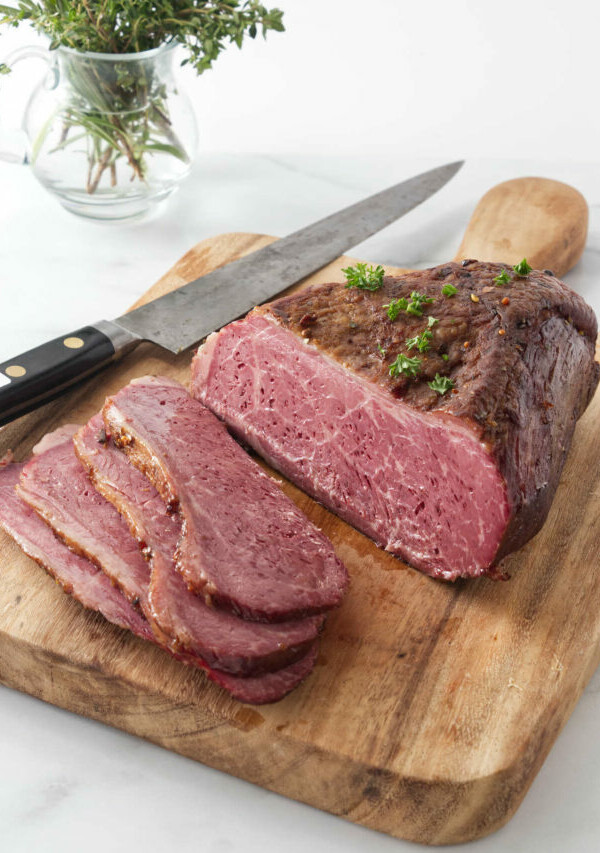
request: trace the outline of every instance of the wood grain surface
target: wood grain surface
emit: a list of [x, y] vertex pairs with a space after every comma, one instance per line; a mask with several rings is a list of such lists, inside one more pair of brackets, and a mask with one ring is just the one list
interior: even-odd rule
[[496, 185], [484, 195], [474, 212], [457, 255], [458, 260], [468, 257], [483, 260], [516, 264], [525, 256], [534, 269], [550, 268], [557, 276], [563, 276], [579, 259], [586, 243], [588, 222], [588, 206], [582, 194], [569, 185], [553, 180], [541, 178], [519, 178]]
[[[285, 795], [393, 835], [431, 844], [458, 842], [481, 837], [505, 823], [515, 811], [600, 659], [600, 447], [597, 439], [600, 399], [597, 395], [576, 429], [574, 442], [549, 518], [537, 537], [504, 564], [512, 580], [440, 583], [411, 570], [286, 482], [283, 488], [330, 538], [351, 575], [351, 589], [342, 607], [328, 619], [316, 670], [300, 688], [278, 704], [254, 708], [239, 704], [196, 672], [80, 607], [4, 535], [0, 536], [0, 681], [44, 700], [139, 735], [165, 747]], [[158, 372], [188, 382], [190, 351], [175, 358], [147, 345], [66, 396], [2, 429], [2, 450], [11, 447], [23, 459], [42, 434], [65, 422], [85, 422], [106, 398], [135, 376]], [[227, 234], [197, 244], [145, 297], [151, 298], [273, 240], [253, 234]], [[340, 279], [345, 257], [309, 280]], [[460, 252], [487, 260], [485, 250], [474, 254], [466, 240]], [[541, 266], [556, 266], [556, 255], [542, 259]], [[492, 236], [496, 239], [504, 224], [496, 219]], [[536, 208], [522, 208], [522, 216], [534, 217]], [[528, 258], [539, 248], [531, 236]]]

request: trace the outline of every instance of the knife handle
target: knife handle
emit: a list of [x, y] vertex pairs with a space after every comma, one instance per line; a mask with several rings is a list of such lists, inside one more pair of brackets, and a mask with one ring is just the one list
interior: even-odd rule
[[87, 326], [52, 340], [0, 364], [0, 426], [58, 396], [66, 389], [124, 354], [140, 342], [140, 338], [112, 323], [102, 321], [93, 326]]

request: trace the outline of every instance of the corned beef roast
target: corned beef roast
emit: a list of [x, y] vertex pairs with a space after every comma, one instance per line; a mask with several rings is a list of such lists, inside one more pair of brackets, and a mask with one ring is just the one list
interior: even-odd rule
[[497, 573], [494, 567], [508, 553], [519, 548], [540, 529], [550, 506], [577, 421], [589, 402], [598, 383], [598, 365], [593, 361], [598, 322], [586, 302], [549, 272], [525, 271], [521, 276], [510, 266], [467, 260], [384, 280], [372, 290], [335, 283], [312, 287], [263, 306], [209, 337], [193, 360], [192, 394], [225, 421], [231, 430], [292, 481], [387, 550], [434, 577], [448, 579]]
[[150, 560], [149, 608], [154, 631], [175, 651], [185, 650], [199, 656], [213, 668], [237, 675], [254, 675], [288, 666], [306, 655], [316, 639], [325, 619], [322, 615], [286, 622], [265, 624], [243, 620], [229, 613], [206, 605], [203, 599], [189, 591], [181, 575], [175, 570], [174, 556], [181, 533], [181, 524], [178, 514], [168, 514], [166, 505], [149, 481], [107, 437], [101, 415], [97, 415], [74, 436], [74, 444], [77, 455], [87, 470], [94, 487], [116, 507]]
[[107, 399], [103, 412], [106, 428], [116, 444], [124, 449], [131, 461], [145, 473], [170, 507], [179, 511], [183, 526], [175, 561], [188, 586], [212, 605], [256, 621], [280, 622], [325, 612], [340, 603], [347, 585], [347, 573], [328, 540], [231, 437], [223, 423], [176, 382], [162, 377], [141, 377]]

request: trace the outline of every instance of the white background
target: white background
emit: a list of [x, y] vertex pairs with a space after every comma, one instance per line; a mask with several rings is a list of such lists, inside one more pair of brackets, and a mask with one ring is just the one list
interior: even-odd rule
[[[288, 31], [228, 52], [200, 79], [185, 68], [180, 76], [194, 102], [201, 131], [200, 152], [191, 177], [160, 215], [116, 228], [79, 220], [62, 210], [24, 168], [0, 163], [0, 361], [52, 336], [122, 311], [199, 239], [224, 231], [246, 230], [282, 235], [417, 171], [461, 156], [468, 160], [464, 170], [437, 197], [361, 247], [357, 253], [374, 260], [416, 267], [445, 260], [454, 253], [475, 202], [495, 182], [524, 174], [538, 174], [571, 182], [585, 194], [591, 206], [590, 240], [584, 258], [567, 279], [600, 310], [600, 208], [598, 7], [584, 2], [394, 2], [390, 0], [301, 0], [280, 3]], [[413, 846], [373, 833], [230, 778], [135, 739], [0, 688], [0, 849], [10, 851], [122, 851], [138, 845], [146, 850], [233, 853], [271, 849], [299, 852], [409, 850]], [[474, 851], [595, 851], [600, 849], [600, 680], [596, 674], [516, 816], [504, 830], [468, 848]], [[5, 126], [17, 121], [25, 93], [43, 69], [33, 61], [0, 82], [0, 118]], [[36, 37], [20, 29], [0, 35], [0, 57]]]

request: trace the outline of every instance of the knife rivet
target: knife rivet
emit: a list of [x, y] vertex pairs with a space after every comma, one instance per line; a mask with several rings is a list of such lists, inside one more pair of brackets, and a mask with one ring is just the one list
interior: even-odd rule
[[63, 345], [68, 348], [75, 349], [80, 348], [84, 346], [84, 342], [81, 338], [77, 337], [68, 337], [63, 340]]
[[12, 378], [18, 378], [23, 376], [26, 374], [26, 370], [23, 366], [17, 365], [11, 365], [4, 370], [4, 373], [8, 376]]

